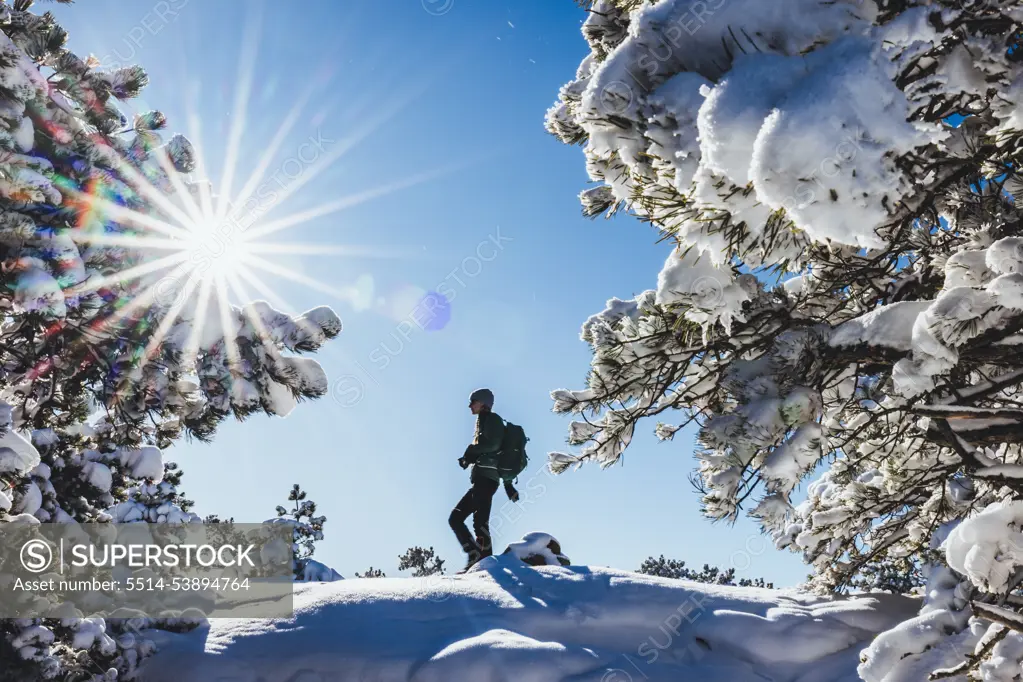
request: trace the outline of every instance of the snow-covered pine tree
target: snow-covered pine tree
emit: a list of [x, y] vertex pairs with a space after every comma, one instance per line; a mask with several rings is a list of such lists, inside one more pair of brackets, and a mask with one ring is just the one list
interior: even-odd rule
[[[294, 484], [287, 501], [293, 503], [290, 508], [280, 505], [275, 508], [277, 516], [264, 522], [266, 524], [283, 524], [291, 529], [291, 541], [288, 547], [283, 547], [281, 561], [287, 561], [289, 557], [295, 582], [328, 582], [344, 579], [337, 571], [313, 558], [315, 543], [323, 539], [323, 527], [327, 519], [324, 515], [316, 516], [316, 503], [307, 499], [307, 494], [299, 484]], [[223, 545], [246, 544], [253, 540], [235, 527], [234, 518], [222, 519], [217, 515], [209, 515], [201, 520], [208, 525], [208, 533], [217, 540], [214, 544]]]
[[[577, 415], [568, 438], [580, 451], [550, 454], [556, 472], [589, 460], [608, 467], [622, 457], [640, 420], [654, 418], [658, 437], [668, 440], [689, 422], [699, 426], [698, 483], [707, 516], [728, 521], [744, 510], [760, 521], [779, 546], [800, 552], [813, 569], [812, 587], [833, 592], [868, 583], [900, 563], [922, 570], [926, 599], [919, 617], [878, 638], [859, 670], [869, 682], [926, 679], [932, 670], [957, 679], [1016, 680], [1023, 672], [1023, 564], [1023, 241], [1023, 175], [1023, 3], [1018, 0], [659, 0], [593, 0], [582, 30], [591, 50], [546, 117], [548, 130], [567, 143], [582, 145], [592, 186], [580, 195], [587, 216], [626, 210], [658, 227], [675, 245], [653, 289], [630, 300], [613, 299], [581, 329], [594, 354], [585, 389], [554, 391], [554, 410]], [[807, 478], [807, 500], [794, 505], [791, 494]]]
[[[200, 185], [189, 176], [196, 159], [190, 143], [179, 135], [162, 142], [166, 119], [157, 111], [126, 118], [117, 103], [137, 96], [149, 79], [140, 66], [107, 70], [93, 58], [81, 58], [66, 48], [67, 35], [50, 13], [34, 14], [32, 0], [0, 1], [0, 463], [0, 522], [158, 520], [188, 517], [186, 501], [177, 491], [178, 476], [160, 452], [184, 434], [208, 441], [227, 416], [242, 418], [254, 413], [287, 414], [299, 399], [323, 396], [327, 389], [325, 374], [315, 361], [293, 355], [313, 351], [342, 330], [336, 314], [324, 307], [293, 318], [260, 301], [238, 308], [163, 303], [152, 285], [168, 273], [156, 260], [165, 253], [144, 248], [145, 238], [166, 239], [166, 228], [186, 214], [181, 197], [197, 194]], [[0, 621], [0, 680], [52, 679], [70, 674], [79, 679], [132, 679], [139, 657], [152, 651], [137, 632], [158, 623], [135, 619], [134, 635], [79, 613], [63, 619], [29, 619]]]
[[322, 515], [316, 516], [316, 503], [307, 499], [307, 494], [299, 484], [294, 484], [287, 500], [292, 503], [290, 508], [279, 505], [276, 509], [277, 517], [268, 523], [286, 523], [293, 528], [292, 565], [296, 581], [331, 581], [340, 579], [340, 575], [325, 565], [312, 558], [315, 551], [315, 543], [323, 538], [323, 527], [327, 519]]

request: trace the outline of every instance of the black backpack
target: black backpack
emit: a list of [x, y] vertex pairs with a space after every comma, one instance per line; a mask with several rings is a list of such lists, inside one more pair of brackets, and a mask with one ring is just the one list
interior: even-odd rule
[[506, 421], [498, 462], [498, 473], [503, 481], [512, 481], [528, 467], [528, 457], [526, 453], [526, 444], [529, 440], [522, 427]]

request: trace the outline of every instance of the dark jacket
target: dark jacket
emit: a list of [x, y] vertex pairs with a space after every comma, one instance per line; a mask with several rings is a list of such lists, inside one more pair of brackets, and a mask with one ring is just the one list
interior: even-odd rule
[[477, 415], [476, 429], [473, 441], [467, 448], [464, 457], [473, 467], [470, 479], [474, 481], [481, 477], [500, 482], [498, 470], [499, 453], [504, 431], [504, 422], [495, 412], [485, 411]]

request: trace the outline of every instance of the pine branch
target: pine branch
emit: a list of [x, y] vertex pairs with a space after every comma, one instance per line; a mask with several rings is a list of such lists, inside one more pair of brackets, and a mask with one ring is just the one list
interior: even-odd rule
[[932, 680], [945, 679], [964, 675], [975, 669], [991, 652], [995, 646], [1005, 638], [1011, 630], [1009, 627], [1003, 627], [983, 645], [981, 649], [974, 654], [967, 655], [967, 659], [953, 668], [936, 670], [929, 674], [928, 680]]

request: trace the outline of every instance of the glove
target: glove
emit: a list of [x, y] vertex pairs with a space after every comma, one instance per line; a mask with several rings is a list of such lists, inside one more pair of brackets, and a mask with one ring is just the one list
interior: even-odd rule
[[458, 462], [460, 466], [463, 470], [469, 467], [470, 465], [469, 463], [464, 456], [460, 458], [459, 457]]
[[518, 502], [520, 498], [519, 492], [515, 488], [510, 481], [506, 481], [504, 484], [505, 491], [509, 499], [513, 502]]

